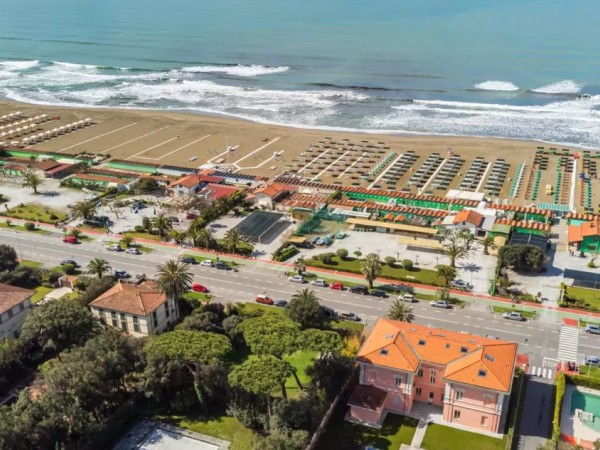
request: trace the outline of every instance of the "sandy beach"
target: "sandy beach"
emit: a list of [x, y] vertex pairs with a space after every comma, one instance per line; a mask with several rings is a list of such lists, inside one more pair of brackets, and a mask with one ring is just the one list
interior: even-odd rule
[[[562, 147], [531, 141], [486, 138], [371, 134], [302, 129], [262, 124], [220, 117], [162, 111], [113, 109], [95, 109], [56, 107], [0, 101], [0, 115], [20, 110], [28, 116], [44, 113], [57, 118], [44, 125], [42, 131], [89, 117], [95, 125], [34, 145], [36, 149], [72, 154], [87, 152], [105, 155], [113, 158], [140, 162], [196, 167], [208, 163], [240, 172], [271, 177], [290, 170], [309, 180], [356, 186], [390, 188], [418, 193], [446, 194], [430, 190], [431, 184], [446, 165], [449, 157], [455, 155], [459, 161], [457, 173], [449, 179], [445, 189], [458, 189], [476, 157], [483, 158], [486, 168], [471, 189], [483, 192], [499, 158], [509, 165], [498, 195], [501, 200], [512, 195], [514, 204], [528, 204], [554, 201], [544, 190], [545, 185], [556, 186], [564, 195], [572, 189], [572, 176], [563, 176], [557, 185], [556, 176], [557, 162], [549, 161], [546, 170], [537, 170], [533, 165], [537, 147], [553, 148], [562, 151]], [[393, 181], [383, 184], [383, 174], [408, 151], [414, 151], [417, 157], [406, 172]], [[421, 166], [431, 161], [433, 155], [434, 169], [422, 183], [415, 183], [415, 174]], [[593, 179], [594, 203], [597, 181]], [[536, 181], [540, 192], [532, 193]], [[519, 186], [513, 187], [515, 176]]]

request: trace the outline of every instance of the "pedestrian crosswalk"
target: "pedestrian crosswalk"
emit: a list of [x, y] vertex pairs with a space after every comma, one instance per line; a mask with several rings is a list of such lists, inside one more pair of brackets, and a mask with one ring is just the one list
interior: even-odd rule
[[531, 366], [529, 369], [529, 375], [547, 379], [554, 379], [555, 373], [555, 369], [537, 366]]
[[557, 359], [561, 361], [572, 362], [578, 362], [578, 349], [580, 330], [579, 332], [579, 327], [567, 326], [562, 325], [560, 330], [559, 343], [558, 348]]

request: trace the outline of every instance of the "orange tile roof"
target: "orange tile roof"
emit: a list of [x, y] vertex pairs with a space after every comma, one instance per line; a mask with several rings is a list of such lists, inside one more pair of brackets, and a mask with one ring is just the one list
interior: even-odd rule
[[415, 373], [422, 362], [426, 362], [446, 366], [443, 377], [448, 380], [504, 392], [510, 392], [517, 349], [517, 344], [509, 342], [424, 326], [385, 319], [379, 319], [372, 332], [361, 348], [357, 356], [358, 361]]
[[264, 194], [270, 197], [274, 197], [283, 191], [295, 191], [297, 188], [280, 183], [274, 182], [267, 185], [257, 189], [254, 192], [255, 194], [260, 193]]
[[137, 285], [120, 282], [90, 303], [90, 307], [100, 308], [142, 316], [147, 316], [167, 301], [166, 296], [162, 292], [158, 291], [152, 283]]
[[483, 215], [473, 210], [461, 210], [455, 217], [453, 221], [454, 224], [466, 222], [470, 223], [477, 227], [480, 226], [484, 219]]
[[600, 222], [585, 222], [579, 225], [569, 225], [568, 230], [568, 243], [574, 243], [583, 241], [584, 237], [596, 236], [600, 235]]
[[125, 185], [130, 183], [130, 181], [126, 179], [106, 176], [89, 174], [80, 173], [73, 175], [73, 178], [83, 180], [103, 182], [110, 183], [121, 184]]
[[202, 182], [196, 175], [187, 175], [171, 183], [168, 187], [171, 188], [177, 186], [182, 186], [188, 189], [190, 189], [198, 185]]
[[6, 284], [0, 284], [0, 315], [8, 311], [8, 310], [21, 303], [32, 296], [34, 293], [34, 291], [27, 289]]

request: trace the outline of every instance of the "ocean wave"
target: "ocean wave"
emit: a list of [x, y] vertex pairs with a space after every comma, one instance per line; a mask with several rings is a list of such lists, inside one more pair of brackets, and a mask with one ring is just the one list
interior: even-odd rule
[[33, 68], [39, 64], [39, 60], [26, 60], [24, 61], [0, 61], [0, 67], [5, 70], [10, 72], [27, 70]]
[[510, 82], [503, 81], [491, 80], [492, 81], [487, 81], [480, 83], [474, 85], [474, 88], [482, 90], [493, 91], [518, 91], [519, 87], [514, 84]]
[[262, 75], [267, 75], [285, 72], [290, 68], [286, 66], [272, 67], [260, 65], [202, 65], [198, 66], [184, 67], [180, 69], [182, 72], [197, 73], [221, 73], [234, 76], [243, 77], [254, 77]]
[[347, 89], [359, 90], [374, 91], [392, 91], [397, 90], [389, 88], [373, 86], [353, 85], [342, 85], [331, 83], [324, 83], [317, 82], [313, 83], [307, 83], [308, 86], [312, 86], [324, 88]]
[[570, 80], [565, 80], [547, 85], [534, 89], [529, 90], [534, 93], [551, 94], [577, 94], [582, 90], [582, 86], [574, 81]]

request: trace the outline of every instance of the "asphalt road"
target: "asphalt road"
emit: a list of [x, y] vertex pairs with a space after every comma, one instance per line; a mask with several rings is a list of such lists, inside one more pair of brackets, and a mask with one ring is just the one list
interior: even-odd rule
[[[558, 346], [559, 320], [556, 316], [546, 316], [536, 320], [519, 323], [505, 320], [491, 313], [484, 305], [467, 303], [463, 309], [443, 310], [430, 307], [427, 301], [412, 304], [417, 323], [481, 335], [487, 334], [519, 343], [519, 352], [529, 354], [531, 365], [541, 366], [544, 357], [555, 358]], [[44, 235], [12, 231], [0, 228], [0, 243], [11, 244], [22, 258], [41, 262], [47, 267], [54, 267], [65, 259], [75, 259], [84, 269], [88, 262], [95, 257], [101, 257], [109, 261], [114, 270], [125, 270], [133, 274], [144, 273], [149, 276], [155, 275], [157, 265], [185, 253], [183, 249], [160, 246], [155, 246], [150, 254], [132, 255], [121, 252], [110, 252], [105, 249], [107, 237], [75, 245], [63, 243], [58, 233]], [[196, 265], [191, 266], [195, 281], [208, 286], [218, 302], [254, 301], [256, 295], [265, 293], [273, 298], [288, 300], [302, 285], [288, 282], [283, 268], [251, 261], [240, 266], [239, 272], [227, 271]], [[323, 304], [341, 312], [352, 312], [359, 315], [370, 326], [380, 317], [385, 316], [394, 297], [384, 299], [352, 294], [347, 291], [336, 291], [326, 288], [313, 288], [318, 292]], [[589, 354], [597, 354], [600, 343], [600, 336], [589, 336], [582, 333], [578, 350], [580, 359]]]
[[522, 414], [519, 429], [519, 433], [518, 450], [536, 450], [539, 445], [544, 445], [549, 438], [550, 440], [552, 433], [552, 425], [555, 393], [556, 387], [548, 380], [539, 379], [527, 377], [527, 382]]

